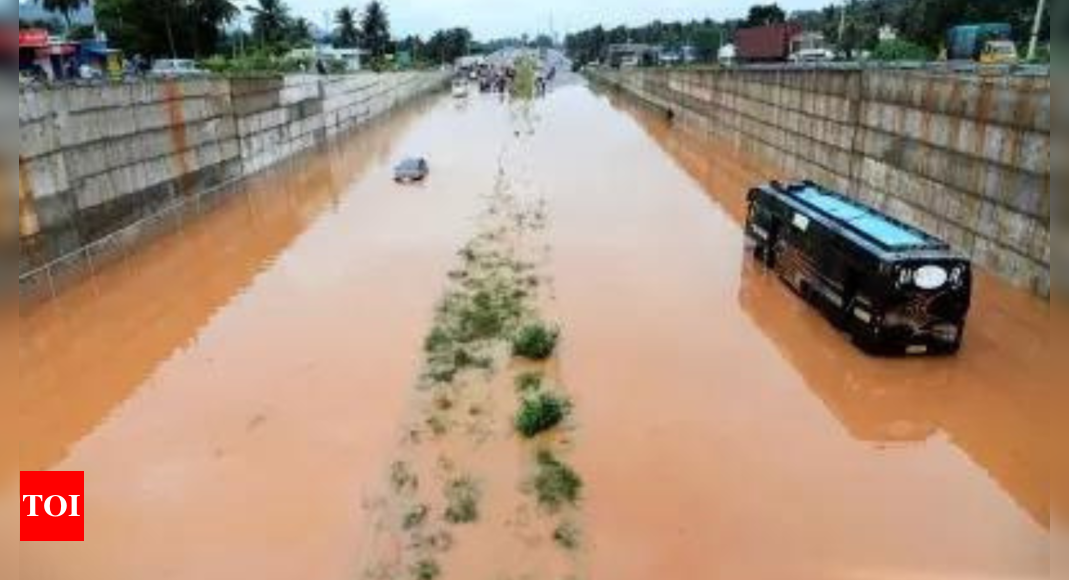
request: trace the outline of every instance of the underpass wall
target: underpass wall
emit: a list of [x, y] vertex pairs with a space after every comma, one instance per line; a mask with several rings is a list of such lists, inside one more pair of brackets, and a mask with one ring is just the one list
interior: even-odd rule
[[19, 203], [20, 273], [24, 274], [123, 230], [159, 212], [236, 181], [326, 142], [330, 138], [355, 129], [416, 96], [444, 86], [448, 78], [440, 71], [322, 77], [307, 75], [225, 79], [221, 78], [23, 89], [19, 95]]
[[1050, 294], [1050, 78], [1008, 77], [986, 78], [900, 70], [783, 69], [692, 70], [646, 69], [593, 71], [592, 77], [662, 109], [671, 110], [683, 128], [724, 141], [779, 168], [783, 179], [812, 179], [866, 201], [896, 217], [943, 237], [979, 264], [1045, 297]]

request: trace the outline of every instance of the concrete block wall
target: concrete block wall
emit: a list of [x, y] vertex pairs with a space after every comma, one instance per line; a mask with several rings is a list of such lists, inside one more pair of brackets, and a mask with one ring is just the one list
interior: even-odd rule
[[620, 88], [656, 106], [672, 110], [686, 129], [713, 136], [780, 167], [785, 177], [809, 178], [850, 194], [944, 238], [977, 263], [1045, 297], [1050, 293], [1050, 87], [1048, 78], [951, 76], [911, 71], [879, 70], [784, 70], [679, 70], [647, 69], [595, 72], [595, 79]]
[[259, 171], [358, 126], [418, 94], [444, 85], [448, 77], [438, 72], [326, 77], [303, 75], [240, 79], [204, 79], [20, 90], [19, 123], [21, 138], [19, 154], [21, 269], [25, 271], [119, 229], [181, 198]]

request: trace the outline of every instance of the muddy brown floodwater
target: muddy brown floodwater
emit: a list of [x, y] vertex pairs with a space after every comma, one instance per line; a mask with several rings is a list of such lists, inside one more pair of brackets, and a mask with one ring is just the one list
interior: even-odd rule
[[[576, 403], [573, 462], [585, 481], [582, 513], [584, 578], [623, 580], [696, 577], [741, 580], [1015, 580], [1047, 578], [1050, 565], [1050, 443], [1048, 407], [1054, 375], [1047, 304], [982, 276], [964, 351], [952, 360], [880, 360], [864, 357], [773, 278], [744, 257], [740, 224], [746, 187], [782, 175], [715, 142], [686, 135], [654, 113], [575, 82], [536, 104], [537, 129], [525, 147], [523, 187], [547, 200], [553, 313], [565, 332], [557, 370]], [[410, 408], [413, 382], [420, 372], [421, 346], [451, 268], [494, 184], [501, 146], [514, 136], [515, 118], [497, 99], [475, 96], [463, 103], [441, 97], [407, 108], [343, 143], [265, 174], [220, 208], [20, 318], [18, 406], [4, 412], [0, 435], [19, 442], [19, 468], [86, 471], [86, 543], [20, 545], [21, 579], [359, 579], [367, 531], [366, 494], [380, 485]], [[390, 166], [407, 153], [429, 157], [432, 176], [423, 186], [398, 187], [390, 179]], [[463, 554], [441, 577], [473, 580], [464, 571], [488, 569]], [[8, 480], [2, 498], [15, 502], [15, 486]]]

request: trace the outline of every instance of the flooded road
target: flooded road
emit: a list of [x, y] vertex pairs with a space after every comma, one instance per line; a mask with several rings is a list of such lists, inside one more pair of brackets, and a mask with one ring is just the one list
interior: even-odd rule
[[[627, 580], [700, 576], [743, 580], [1036, 579], [1050, 575], [1049, 401], [1053, 378], [1047, 305], [988, 278], [981, 279], [965, 348], [956, 359], [895, 361], [864, 358], [776, 280], [743, 256], [740, 222], [746, 188], [777, 173], [718, 144], [685, 135], [649, 111], [577, 85], [561, 87], [535, 106], [537, 130], [526, 149], [529, 187], [547, 200], [553, 309], [565, 333], [559, 372], [576, 403], [575, 465], [584, 478], [585, 578]], [[342, 144], [264, 175], [222, 207], [20, 319], [18, 414], [0, 423], [5, 440], [20, 440], [19, 468], [86, 471], [86, 543], [20, 545], [22, 579], [357, 578], [366, 537], [364, 505], [395, 448], [436, 301], [486, 195], [493, 189], [499, 152], [516, 130], [511, 110], [494, 98], [475, 97], [462, 104], [443, 97], [406, 109]], [[400, 156], [419, 153], [431, 159], [433, 176], [425, 186], [402, 188], [390, 182], [390, 167]]]

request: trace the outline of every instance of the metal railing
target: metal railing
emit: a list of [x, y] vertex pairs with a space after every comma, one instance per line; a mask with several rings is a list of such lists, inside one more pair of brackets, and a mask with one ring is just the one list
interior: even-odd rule
[[187, 220], [217, 206], [227, 194], [240, 187], [247, 180], [247, 176], [238, 176], [215, 185], [200, 192], [169, 203], [148, 215], [49, 261], [19, 274], [18, 281], [20, 301], [24, 303], [56, 298], [66, 286], [86, 276], [93, 276], [101, 267], [121, 259], [126, 259], [137, 246], [163, 233], [182, 230]]

